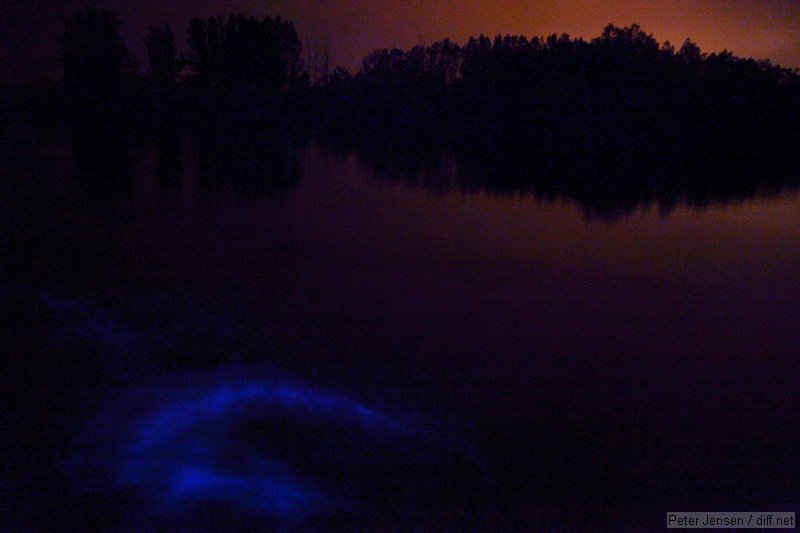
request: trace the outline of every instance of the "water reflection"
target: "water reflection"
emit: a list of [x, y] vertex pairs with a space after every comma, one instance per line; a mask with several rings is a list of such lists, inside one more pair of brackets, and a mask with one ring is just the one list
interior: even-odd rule
[[[742, 159], [733, 154], [724, 159], [693, 153], [672, 157], [624, 153], [602, 154], [564, 150], [554, 153], [527, 150], [522, 146], [487, 144], [445, 149], [429, 145], [412, 145], [404, 150], [388, 150], [362, 145], [355, 147], [336, 145], [323, 148], [342, 161], [354, 153], [366, 176], [382, 180], [401, 181], [439, 193], [454, 191], [471, 194], [478, 192], [494, 196], [523, 195], [546, 200], [562, 200], [579, 206], [586, 217], [612, 221], [654, 205], [665, 215], [681, 204], [701, 209], [711, 204], [725, 205], [760, 196], [772, 196], [800, 188], [800, 164], [794, 156], [778, 153], [770, 160]], [[310, 148], [284, 132], [267, 128], [196, 129], [188, 144], [179, 131], [162, 131], [152, 139], [135, 144], [113, 135], [84, 133], [74, 136], [73, 144], [78, 180], [83, 191], [98, 204], [128, 195], [135, 170], [136, 146], [149, 145], [155, 154], [154, 175], [162, 190], [178, 190], [189, 171], [202, 188], [209, 190], [233, 189], [237, 194], [256, 196], [280, 196], [293, 189], [301, 177], [301, 161], [311, 157]], [[193, 169], [187, 162], [189, 158], [197, 164]]]
[[[188, 374], [180, 371], [159, 382], [118, 393], [79, 436], [75, 452], [67, 464], [86, 497], [97, 497], [97, 493], [128, 494], [127, 512], [145, 516], [154, 524], [193, 528], [197, 525], [191, 515], [198, 509], [211, 506], [262, 523], [289, 525], [323, 523], [342, 511], [351, 516], [374, 517], [409, 506], [422, 515], [433, 512], [431, 491], [452, 496], [454, 491], [476, 495], [484, 483], [481, 462], [460, 442], [448, 439], [436, 425], [409, 415], [390, 415], [342, 394], [328, 392], [258, 368], [219, 364], [213, 372]], [[424, 478], [427, 487], [416, 486]]]
[[[671, 158], [648, 158], [641, 155], [574, 153], [543, 154], [538, 151], [531, 153], [520, 147], [494, 145], [472, 146], [468, 149], [442, 150], [432, 148], [414, 149], [401, 153], [364, 149], [354, 150], [368, 175], [379, 179], [400, 180], [438, 192], [453, 190], [469, 193], [479, 192], [491, 195], [529, 195], [539, 199], [562, 200], [578, 205], [588, 218], [614, 220], [655, 204], [663, 214], [668, 214], [681, 204], [702, 208], [709, 205], [734, 203], [758, 196], [773, 196], [800, 187], [800, 165], [792, 158], [777, 154], [774, 159], [767, 161], [740, 160], [733, 153], [729, 159], [705, 158], [701, 154]], [[340, 148], [339, 153], [343, 156], [348, 151]]]
[[[103, 155], [84, 148], [76, 166], [103, 183], [108, 169], [133, 178], [133, 190], [118, 195], [132, 206], [116, 220], [87, 216], [83, 203], [71, 201], [73, 153], [59, 145], [50, 158], [22, 158], [3, 187], [31, 195], [11, 194], [2, 237], [11, 252], [2, 258], [13, 284], [34, 291], [0, 291], [1, 332], [11, 340], [13, 373], [3, 403], [23, 406], [8, 426], [14, 464], [10, 479], [32, 524], [48, 528], [56, 521], [76, 530], [121, 523], [133, 530], [252, 527], [253, 514], [268, 526], [292, 526], [294, 515], [321, 530], [376, 529], [442, 523], [441, 529], [546, 529], [574, 512], [574, 530], [649, 531], [664, 508], [780, 507], [797, 500], [797, 436], [798, 302], [797, 196], [733, 207], [724, 202], [797, 187], [778, 166], [728, 165], [730, 172], [703, 173], [700, 166], [638, 174], [653, 187], [640, 184], [632, 170], [616, 174], [557, 159], [526, 158], [500, 147], [474, 152], [332, 155], [321, 145], [285, 150], [269, 136], [252, 143], [242, 135], [160, 141], [133, 148], [110, 144]], [[576, 208], [530, 200], [535, 197], [570, 201], [591, 217], [620, 217], [616, 224], [587, 224]], [[294, 192], [268, 202], [271, 189], [243, 199], [252, 179]], [[78, 432], [83, 440], [68, 453], [90, 464], [65, 475], [61, 460]], [[649, 202], [672, 214], [623, 217]], [[637, 523], [620, 528], [622, 515]], [[682, 206], [719, 205], [703, 211]], [[96, 425], [84, 432], [87, 417]]]
[[[238, 194], [253, 196], [274, 196], [284, 194], [293, 188], [299, 179], [298, 146], [288, 136], [269, 130], [255, 133], [249, 130], [244, 132], [217, 131], [194, 134], [188, 144], [181, 131], [162, 131], [149, 139], [132, 140], [120, 132], [91, 133], [84, 130], [71, 137], [76, 181], [90, 208], [112, 212], [131, 195], [132, 185], [136, 178], [137, 166], [149, 150], [155, 154], [152, 175], [162, 191], [178, 191], [189, 172], [197, 173], [192, 177], [203, 189], [215, 191], [230, 188]], [[187, 157], [195, 163], [190, 168]]]
[[[437, 512], [437, 502], [480, 498], [487, 485], [487, 471], [464, 431], [447, 422], [398, 405], [389, 406], [381, 396], [392, 395], [390, 384], [369, 400], [345, 386], [340, 375], [337, 387], [322, 386], [274, 369], [275, 354], [257, 350], [257, 362], [236, 363], [230, 350], [221, 350], [206, 371], [168, 368], [169, 351], [176, 349], [185, 352], [186, 361], [197, 358], [199, 332], [216, 327], [226, 318], [189, 311], [178, 319], [172, 305], [143, 300], [134, 305], [151, 308], [137, 324], [127, 323], [120, 314], [136, 315], [129, 306], [122, 313], [85, 298], [78, 300], [42, 290], [0, 286], [0, 296], [9, 295], [30, 307], [35, 314], [59, 325], [55, 328], [41, 327], [36, 332], [44, 346], [61, 346], [56, 355], [69, 361], [68, 378], [57, 382], [56, 392], [47, 388], [52, 378], [43, 371], [13, 388], [49, 401], [45, 404], [34, 404], [22, 411], [29, 424], [83, 404], [72, 424], [37, 430], [38, 436], [62, 439], [57, 465], [39, 465], [40, 474], [66, 483], [69, 504], [57, 511], [80, 527], [95, 529], [101, 515], [80, 516], [88, 509], [114, 501], [113, 511], [125, 517], [118, 522], [128, 528], [194, 530], [208, 526], [202, 509], [210, 509], [266, 528], [325, 524], [343, 514], [350, 518], [380, 519], [401, 511], [429, 517]], [[19, 452], [19, 465], [12, 470], [17, 476], [37, 458], [42, 448]], [[31, 369], [47, 363], [47, 353], [33, 359], [14, 360], [19, 369]], [[67, 398], [55, 406], [47, 394]]]
[[73, 136], [72, 143], [75, 165], [75, 173], [79, 186], [91, 205], [97, 206], [103, 201], [122, 198], [129, 194], [134, 177], [135, 165], [131, 144], [117, 138], [114, 134], [88, 134], [84, 132]]
[[165, 189], [176, 189], [180, 188], [182, 178], [185, 168], [185, 158], [182, 135], [178, 132], [168, 132], [169, 133], [157, 137], [154, 143], [156, 158], [155, 168], [157, 180], [160, 186]]
[[287, 191], [295, 185], [299, 178], [298, 160], [295, 147], [289, 137], [278, 132], [263, 130], [246, 129], [242, 131], [215, 132], [195, 135], [193, 142], [193, 149], [198, 165], [198, 183], [213, 190], [230, 184], [238, 193], [248, 195], [276, 195]]

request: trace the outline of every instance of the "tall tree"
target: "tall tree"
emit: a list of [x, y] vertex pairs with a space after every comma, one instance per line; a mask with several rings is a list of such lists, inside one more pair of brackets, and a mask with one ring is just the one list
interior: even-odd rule
[[189, 27], [189, 65], [202, 82], [209, 85], [244, 87], [256, 87], [263, 90], [286, 90], [295, 87], [305, 79], [301, 54], [301, 44], [293, 24], [280, 18], [267, 17], [262, 21], [239, 14], [230, 16], [227, 21], [222, 17], [213, 17], [205, 21], [199, 18], [191, 19]]
[[64, 69], [64, 80], [71, 84], [93, 86], [110, 83], [117, 78], [127, 57], [127, 48], [118, 30], [120, 25], [116, 12], [96, 9], [88, 7], [64, 19], [64, 31], [60, 39], [61, 51], [60, 59]]
[[179, 63], [177, 59], [177, 55], [174, 36], [168, 24], [163, 27], [151, 27], [145, 42], [147, 50], [151, 74], [160, 84], [170, 84], [175, 82], [179, 69]]

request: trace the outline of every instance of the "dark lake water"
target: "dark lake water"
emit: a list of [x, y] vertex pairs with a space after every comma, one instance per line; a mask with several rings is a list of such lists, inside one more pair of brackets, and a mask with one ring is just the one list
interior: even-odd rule
[[[151, 148], [88, 154], [55, 137], [28, 133], [4, 142], [1, 228], [4, 367], [4, 514], [11, 529], [109, 527], [132, 530], [209, 528], [476, 529], [650, 531], [663, 528], [666, 511], [800, 511], [800, 195], [794, 190], [717, 201], [637, 204], [605, 217], [576, 197], [518, 192], [497, 193], [461, 184], [456, 157], [439, 158], [433, 170], [385, 169], [355, 155], [311, 144], [272, 164], [293, 174], [278, 186], [248, 190], [204, 184], [199, 152], [182, 140], [183, 157], [164, 163]], [[82, 177], [98, 169], [124, 184], [98, 193]]]

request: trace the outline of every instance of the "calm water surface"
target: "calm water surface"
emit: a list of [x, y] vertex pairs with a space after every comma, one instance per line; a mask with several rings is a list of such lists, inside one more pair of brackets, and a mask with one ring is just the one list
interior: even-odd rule
[[[143, 148], [129, 156], [130, 188], [111, 197], [84, 194], [70, 145], [51, 142], [6, 148], [3, 219], [4, 331], [18, 377], [6, 384], [15, 405], [7, 426], [28, 428], [10, 442], [17, 455], [4, 488], [16, 523], [114, 524], [134, 529], [173, 525], [266, 523], [288, 528], [389, 525], [563, 530], [656, 530], [670, 510], [797, 510], [800, 497], [800, 196], [794, 192], [696, 208], [680, 204], [669, 212], [647, 205], [613, 219], [590, 218], [578, 202], [446, 187], [448, 179], [457, 180], [457, 163], [450, 160], [431, 188], [412, 176], [386, 180], [354, 156], [314, 146], [296, 150], [297, 181], [265, 194], [239, 194], [227, 187], [212, 190], [199, 183], [197, 159], [187, 150], [177, 182], [159, 180], [155, 153]], [[170, 434], [133, 454], [131, 442], [156, 426]], [[245, 454], [248, 461], [222, 459]]]

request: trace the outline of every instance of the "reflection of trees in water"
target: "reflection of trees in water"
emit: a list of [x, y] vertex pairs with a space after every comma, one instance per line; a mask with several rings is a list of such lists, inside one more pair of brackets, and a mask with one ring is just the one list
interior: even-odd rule
[[[451, 150], [428, 148], [415, 151], [403, 150], [379, 150], [362, 148], [354, 150], [359, 162], [364, 168], [366, 175], [380, 179], [396, 181], [404, 181], [413, 185], [423, 186], [433, 191], [442, 192], [450, 189], [457, 185], [456, 160]], [[337, 146], [333, 148], [335, 154], [343, 158], [351, 151], [341, 146]]]
[[[72, 136], [76, 181], [91, 206], [107, 208], [111, 213], [120, 200], [130, 195], [135, 173], [135, 162], [146, 145], [154, 150], [155, 157], [153, 177], [162, 189], [180, 189], [185, 169], [184, 136], [178, 127], [161, 131], [146, 141], [131, 141], [125, 131], [117, 131], [112, 128], [96, 130], [85, 128], [75, 132]], [[210, 189], [218, 189], [230, 186], [238, 193], [251, 195], [278, 194], [292, 188], [299, 178], [299, 167], [295, 148], [287, 135], [274, 132], [257, 133], [248, 129], [236, 132], [206, 132], [192, 136], [192, 150], [198, 163], [197, 178], [200, 185]]]
[[491, 145], [462, 147], [455, 150], [425, 148], [394, 153], [388, 150], [355, 150], [370, 176], [380, 179], [399, 180], [440, 192], [446, 190], [475, 191], [496, 195], [522, 194], [549, 200], [561, 199], [579, 205], [588, 217], [608, 220], [629, 214], [642, 207], [656, 205], [665, 213], [682, 203], [696, 207], [703, 207], [713, 203], [725, 204], [763, 195], [773, 195], [800, 187], [800, 166], [794, 157], [777, 156], [772, 158], [741, 156], [732, 151], [708, 157], [696, 152], [674, 155], [610, 153], [604, 156], [583, 151], [563, 149], [559, 152], [546, 152], [495, 143]]
[[129, 144], [120, 140], [115, 134], [106, 132], [90, 133], [85, 130], [73, 136], [72, 144], [75, 162], [76, 179], [84, 194], [91, 205], [97, 207], [104, 205], [111, 207], [117, 199], [130, 192], [133, 180], [134, 170], [134, 164], [133, 155]]
[[219, 188], [230, 185], [239, 193], [248, 194], [277, 194], [291, 188], [299, 179], [299, 169], [295, 151], [290, 140], [286, 135], [275, 132], [247, 129], [241, 130], [206, 133], [196, 135], [193, 142], [194, 150], [198, 163], [198, 180], [204, 187]]
[[[689, 39], [677, 50], [667, 42], [662, 45], [636, 25], [624, 29], [609, 25], [598, 38], [588, 41], [555, 34], [545, 39], [516, 36], [472, 38], [461, 48], [447, 41], [406, 50], [377, 50], [366, 57], [361, 70], [353, 78], [341, 77], [327, 88], [327, 120], [320, 129], [327, 137], [351, 143], [376, 176], [420, 182], [439, 190], [450, 186], [499, 193], [522, 192], [539, 196], [565, 198], [581, 204], [589, 216], [611, 217], [654, 202], [667, 211], [682, 201], [693, 205], [736, 200], [797, 185], [800, 78], [790, 71], [763, 61], [738, 58], [727, 52], [705, 55]], [[437, 161], [440, 151], [456, 153], [457, 173]]]
[[176, 189], [180, 187], [184, 168], [184, 158], [182, 142], [182, 137], [178, 131], [159, 136], [155, 141], [155, 163], [156, 177], [160, 186], [165, 189]]

